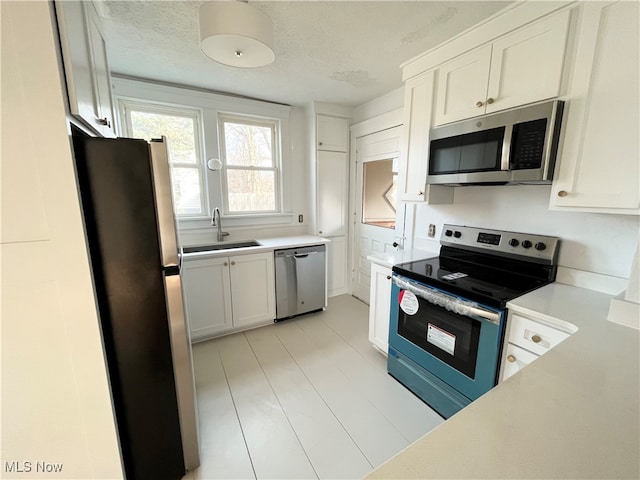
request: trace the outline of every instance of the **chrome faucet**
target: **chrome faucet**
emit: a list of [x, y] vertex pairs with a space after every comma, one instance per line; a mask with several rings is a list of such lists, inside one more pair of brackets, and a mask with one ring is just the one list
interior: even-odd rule
[[212, 226], [217, 226], [217, 241], [223, 241], [224, 237], [229, 235], [229, 233], [222, 231], [222, 226], [221, 222], [220, 211], [216, 206], [212, 212], [211, 223]]

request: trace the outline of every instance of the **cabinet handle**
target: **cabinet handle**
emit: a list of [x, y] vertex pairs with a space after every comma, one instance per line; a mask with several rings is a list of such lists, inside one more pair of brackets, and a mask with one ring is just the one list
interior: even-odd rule
[[323, 142], [319, 142], [318, 145], [321, 146], [323, 145]]
[[513, 355], [508, 355], [507, 357], [507, 361], [512, 363], [516, 361], [516, 357]]
[[387, 280], [391, 280], [392, 277], [388, 275], [387, 277], [386, 275]]
[[97, 119], [97, 123], [101, 125], [108, 126], [106, 127], [111, 128], [111, 123], [106, 116], [105, 118], [101, 118]]
[[491, 104], [494, 103], [495, 100], [492, 98], [488, 98], [487, 100], [487, 104]]
[[227, 262], [223, 262], [225, 263], [223, 264], [225, 267], [229, 265], [228, 264]]
[[558, 191], [557, 195], [559, 196], [557, 197], [566, 197], [568, 194], [568, 192], [563, 190], [559, 190], [561, 191]]
[[420, 196], [424, 195], [424, 192], [423, 191], [419, 191], [418, 194]]
[[533, 335], [531, 338], [531, 340], [535, 343], [539, 343], [541, 341], [541, 337], [537, 335]]
[[236, 264], [235, 261], [231, 261], [231, 265], [234, 266]]
[[320, 231], [317, 233], [322, 234], [323, 234], [323, 231]]
[[479, 102], [476, 102], [476, 107], [480, 108], [481, 107], [485, 104], [481, 101], [477, 101]]

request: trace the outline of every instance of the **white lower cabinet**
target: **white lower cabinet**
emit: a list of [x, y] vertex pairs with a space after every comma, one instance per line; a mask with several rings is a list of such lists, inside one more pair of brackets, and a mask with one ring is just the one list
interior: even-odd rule
[[506, 349], [505, 361], [503, 364], [501, 379], [503, 381], [518, 372], [524, 367], [538, 358], [538, 356], [530, 352], [511, 343], [508, 343]]
[[372, 262], [371, 269], [370, 304], [369, 311], [369, 340], [373, 345], [377, 349], [386, 355], [388, 354], [389, 318], [390, 314], [392, 271], [390, 268], [373, 263]]
[[199, 259], [185, 258], [182, 271], [185, 303], [192, 341], [197, 341], [275, 319], [275, 288], [273, 252], [263, 253]]
[[569, 337], [573, 333], [560, 330], [540, 321], [509, 311], [507, 323], [506, 343], [503, 354], [501, 370], [500, 381], [505, 380]]

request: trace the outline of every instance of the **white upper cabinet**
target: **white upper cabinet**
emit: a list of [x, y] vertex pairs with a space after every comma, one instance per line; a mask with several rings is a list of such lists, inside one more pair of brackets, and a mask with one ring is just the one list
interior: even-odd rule
[[344, 118], [334, 117], [323, 115], [316, 115], [317, 133], [317, 150], [327, 151], [348, 152], [348, 121]]
[[452, 203], [454, 189], [450, 187], [426, 185], [427, 164], [429, 141], [429, 134], [433, 105], [433, 95], [434, 73], [430, 71], [408, 80], [405, 85], [404, 113], [398, 176], [398, 199], [404, 201], [438, 203]]
[[585, 2], [582, 6], [574, 68], [570, 85], [564, 124], [565, 136], [559, 156], [561, 160], [551, 192], [550, 208], [564, 210], [635, 214], [640, 213], [640, 167], [639, 74], [638, 70], [639, 46], [639, 6], [637, 2]]
[[558, 96], [560, 91], [569, 24], [570, 12], [566, 10], [517, 30], [469, 53], [456, 58], [440, 66], [438, 70], [435, 118], [435, 126], [538, 101]]
[[55, 4], [61, 44], [70, 109], [71, 113], [98, 134], [107, 137], [116, 137], [110, 74], [108, 65], [105, 40], [102, 34], [99, 18], [92, 3], [75, 1], [57, 1]]
[[485, 102], [487, 95], [487, 84], [490, 70], [491, 50], [491, 45], [489, 45], [457, 58], [445, 64], [438, 69], [438, 87], [436, 97], [435, 125], [439, 125], [474, 116], [484, 113]]

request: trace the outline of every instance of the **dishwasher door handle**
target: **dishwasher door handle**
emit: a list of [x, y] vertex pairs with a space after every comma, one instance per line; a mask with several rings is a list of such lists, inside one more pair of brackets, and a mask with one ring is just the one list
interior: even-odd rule
[[310, 252], [302, 254], [288, 254], [282, 255], [282, 257], [289, 258], [293, 257], [294, 258], [305, 258], [311, 255], [317, 254], [321, 252], [315, 251], [311, 251], [313, 252]]

